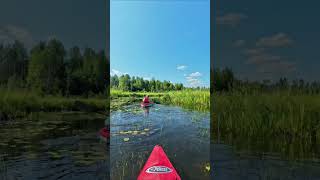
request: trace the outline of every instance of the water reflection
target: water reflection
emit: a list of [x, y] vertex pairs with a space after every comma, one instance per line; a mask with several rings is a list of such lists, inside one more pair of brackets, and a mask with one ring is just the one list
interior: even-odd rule
[[[268, 152], [266, 148], [264, 152], [253, 151], [248, 150], [240, 149], [235, 149], [234, 145], [229, 145], [221, 143], [217, 144], [211, 144], [211, 156], [212, 178], [218, 180], [229, 180], [238, 179], [242, 180], [253, 179], [262, 180], [266, 179], [271, 180], [299, 180], [304, 179], [313, 180], [320, 179], [320, 164], [318, 159], [298, 159], [292, 160], [284, 158], [280, 153]], [[247, 149], [251, 146], [247, 144]]]
[[143, 108], [144, 111], [144, 115], [146, 118], [149, 114], [149, 108], [151, 107], [147, 107]]
[[105, 143], [100, 141], [98, 131], [106, 122], [104, 115], [81, 113], [40, 113], [24, 119], [16, 120], [6, 124], [1, 124], [0, 131], [0, 179], [109, 179], [109, 150]]

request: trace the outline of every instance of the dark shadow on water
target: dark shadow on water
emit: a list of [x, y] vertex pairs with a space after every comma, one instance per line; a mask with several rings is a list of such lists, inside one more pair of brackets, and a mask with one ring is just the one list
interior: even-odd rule
[[320, 179], [320, 163], [318, 155], [313, 154], [311, 150], [303, 149], [303, 142], [295, 141], [288, 144], [285, 140], [277, 138], [265, 140], [264, 141], [253, 138], [246, 138], [227, 136], [222, 137], [219, 141], [214, 140], [211, 144], [211, 151], [210, 151], [212, 175], [213, 179], [225, 180], [242, 179], [276, 180], [280, 179], [287, 180], [292, 180], [309, 179], [313, 180]]
[[105, 125], [107, 119], [103, 115], [82, 113], [41, 113], [24, 119], [16, 120], [12, 123], [1, 126], [0, 137], [0, 149], [1, 153], [0, 160], [0, 179], [12, 179], [16, 178], [21, 179], [109, 179], [109, 150], [107, 144], [99, 139], [98, 133], [99, 129]]

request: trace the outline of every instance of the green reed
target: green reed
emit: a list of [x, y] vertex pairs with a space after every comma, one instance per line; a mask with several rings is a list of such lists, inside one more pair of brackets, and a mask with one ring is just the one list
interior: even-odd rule
[[184, 90], [182, 91], [175, 91], [169, 92], [163, 96], [160, 100], [160, 102], [168, 104], [176, 105], [185, 108], [193, 110], [202, 111], [209, 111], [210, 109], [210, 92], [207, 90]]
[[160, 92], [162, 93], [154, 92], [131, 92], [111, 89], [111, 109], [116, 109], [112, 107], [116, 107], [130, 103], [141, 101], [144, 96], [148, 94], [151, 100], [157, 103], [162, 103], [164, 104], [180, 106], [184, 108], [193, 110], [202, 111], [210, 111], [210, 94], [209, 90], [188, 90], [176, 91]]
[[87, 112], [85, 111], [93, 112], [102, 111], [106, 111], [109, 104], [107, 98], [92, 98], [74, 97], [52, 96], [40, 96], [35, 93], [27, 91], [10, 91], [0, 90], [0, 119], [12, 119], [18, 117], [24, 117], [33, 112], [39, 112], [44, 111], [42, 112], [77, 111], [82, 111]]
[[[260, 150], [267, 149], [278, 152], [281, 151], [285, 154], [289, 155], [290, 146], [294, 146], [297, 148], [295, 151], [300, 149], [299, 153], [313, 150], [310, 149], [320, 144], [320, 95], [294, 95], [278, 93], [279, 94], [238, 95], [236, 94], [221, 94], [213, 96], [213, 109], [211, 134], [216, 140], [220, 135], [227, 139], [240, 139], [245, 146], [251, 143], [258, 144], [262, 144]], [[297, 152], [292, 153], [297, 155]]]

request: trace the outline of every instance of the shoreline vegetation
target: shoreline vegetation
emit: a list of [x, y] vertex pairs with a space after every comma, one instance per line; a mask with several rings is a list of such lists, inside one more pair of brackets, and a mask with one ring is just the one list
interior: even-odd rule
[[22, 118], [27, 116], [32, 113], [43, 112], [63, 112], [72, 111], [91, 112], [95, 112], [107, 115], [107, 111], [109, 104], [105, 97], [92, 97], [88, 98], [82, 97], [66, 97], [55, 95], [41, 96], [34, 93], [30, 93], [29, 91], [21, 91], [23, 90], [15, 91], [8, 91], [0, 90], [0, 104], [1, 108], [0, 115], [0, 120], [12, 120], [18, 118]]
[[240, 151], [245, 151], [265, 153], [280, 153], [283, 157], [293, 159], [318, 157], [320, 146], [320, 82], [306, 82], [302, 80], [294, 80], [291, 82], [285, 78], [280, 78], [280, 81], [272, 82], [267, 80], [260, 82], [252, 82], [237, 80], [230, 69], [214, 70], [211, 74], [214, 81], [213, 88], [213, 93], [211, 101], [213, 105], [213, 114], [211, 117], [211, 134], [213, 142], [223, 142], [232, 145]]
[[[0, 44], [0, 121], [27, 117], [30, 113], [45, 112], [64, 112], [68, 111], [97, 112], [108, 115], [109, 110], [114, 110], [130, 103], [141, 101], [145, 94], [149, 94], [152, 99], [157, 103], [167, 104], [180, 106], [188, 109], [200, 111], [209, 111], [210, 101], [209, 88], [186, 88], [180, 83], [174, 84], [168, 81], [161, 81], [153, 79], [147, 80], [140, 77], [132, 77], [125, 75], [118, 77], [109, 75], [110, 63], [104, 52], [89, 48], [80, 49], [76, 46], [66, 49], [61, 41], [53, 38], [47, 41], [40, 41], [28, 50], [25, 48], [23, 43], [17, 41], [7, 44]], [[106, 98], [110, 95], [110, 99]]]
[[201, 87], [194, 88], [184, 87], [182, 83], [173, 83], [169, 81], [161, 81], [153, 79], [149, 80], [144, 79], [140, 77], [132, 76], [127, 74], [119, 76], [115, 75], [111, 76], [110, 80], [111, 90], [110, 94], [111, 102], [111, 111], [116, 109], [124, 105], [136, 102], [141, 102], [144, 96], [147, 95], [156, 103], [179, 106], [183, 108], [192, 110], [208, 112], [210, 111], [210, 93], [209, 88]]
[[109, 93], [109, 88], [108, 84], [110, 76], [108, 75], [109, 61], [103, 50], [96, 50], [88, 47], [81, 49], [76, 46], [66, 49], [61, 41], [53, 38], [47, 41], [41, 41], [37, 43], [29, 50], [25, 48], [23, 43], [16, 41], [5, 44], [0, 44], [0, 120], [9, 120], [27, 117], [30, 113], [41, 112], [60, 112], [71, 111], [96, 112], [107, 115], [109, 107], [109, 102], [107, 98]]
[[177, 91], [159, 92], [133, 92], [111, 89], [111, 108], [110, 106], [111, 111], [118, 110], [121, 106], [128, 105], [134, 103], [140, 102], [145, 95], [149, 95], [150, 99], [156, 103], [162, 104], [179, 106], [186, 109], [199, 111], [206, 112], [210, 112], [210, 94], [209, 90], [196, 90], [190, 89]]

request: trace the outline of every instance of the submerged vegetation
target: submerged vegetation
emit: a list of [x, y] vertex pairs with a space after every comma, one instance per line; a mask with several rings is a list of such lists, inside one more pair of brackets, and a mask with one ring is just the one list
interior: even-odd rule
[[[320, 87], [318, 82], [307, 83], [302, 80], [296, 80], [290, 83], [285, 78], [281, 78], [278, 82], [272, 83], [267, 81], [259, 82], [251, 82], [236, 80], [230, 70], [225, 70], [214, 73], [220, 72], [215, 79], [215, 85], [212, 97], [213, 110], [211, 135], [215, 141], [221, 141], [234, 144], [240, 151], [245, 150], [264, 152], [273, 152], [282, 153], [285, 157], [292, 158], [309, 158], [315, 156], [319, 153], [320, 141]], [[222, 78], [223, 74], [228, 77]]]

